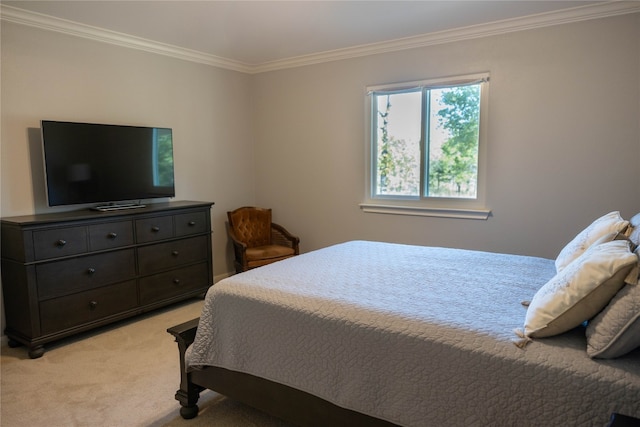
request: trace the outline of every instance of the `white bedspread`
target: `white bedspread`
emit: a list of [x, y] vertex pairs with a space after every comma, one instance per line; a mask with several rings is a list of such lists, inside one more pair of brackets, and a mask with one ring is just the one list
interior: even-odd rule
[[325, 248], [227, 278], [213, 286], [207, 295], [195, 341], [186, 354], [188, 369], [209, 365], [245, 372], [306, 391], [336, 404], [405, 426], [518, 426], [605, 425], [612, 411], [640, 417], [640, 350], [612, 362], [587, 358], [584, 331], [578, 329], [558, 337], [536, 340], [523, 350], [513, 344], [515, 329], [523, 326], [526, 309], [520, 304], [556, 273], [553, 260], [464, 250], [356, 241]]

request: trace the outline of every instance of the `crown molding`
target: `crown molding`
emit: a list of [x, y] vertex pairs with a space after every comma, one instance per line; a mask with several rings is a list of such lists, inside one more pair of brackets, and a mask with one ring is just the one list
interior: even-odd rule
[[371, 44], [352, 47], [259, 64], [253, 68], [253, 73], [258, 73], [316, 64], [326, 62], [379, 54], [473, 39], [550, 26], [640, 12], [640, 1], [615, 1], [533, 15], [471, 26]]
[[1, 20], [97, 41], [226, 69], [252, 74], [310, 65], [365, 56], [491, 36], [532, 29], [633, 13], [640, 12], [640, 1], [609, 1], [601, 3], [523, 17], [499, 21], [382, 42], [334, 50], [257, 64], [250, 64], [176, 46], [58, 18], [6, 5], [0, 4], [0, 16]]
[[159, 42], [109, 30], [34, 12], [11, 6], [0, 4], [0, 12], [1, 20], [29, 26], [87, 39], [172, 57], [184, 60], [251, 74], [255, 69], [251, 65], [202, 52]]

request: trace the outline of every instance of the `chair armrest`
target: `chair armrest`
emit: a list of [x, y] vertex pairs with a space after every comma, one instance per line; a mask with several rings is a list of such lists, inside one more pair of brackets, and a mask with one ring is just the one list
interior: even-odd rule
[[233, 245], [244, 252], [247, 248], [246, 244], [239, 240], [230, 226], [228, 222], [225, 222], [228, 235], [232, 241]]
[[288, 246], [294, 249], [296, 255], [300, 254], [299, 253], [299, 244], [300, 238], [292, 234], [282, 226], [276, 223], [272, 223], [271, 226], [272, 235], [272, 239], [274, 244], [279, 244], [284, 246]]
[[225, 222], [227, 233], [231, 241], [234, 252], [235, 259], [234, 264], [237, 272], [243, 271], [247, 269], [247, 264], [246, 253], [247, 245], [238, 239], [238, 238], [228, 222]]

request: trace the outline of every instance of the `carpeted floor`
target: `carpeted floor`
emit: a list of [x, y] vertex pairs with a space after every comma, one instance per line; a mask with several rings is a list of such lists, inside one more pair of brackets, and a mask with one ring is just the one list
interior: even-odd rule
[[172, 336], [165, 332], [167, 328], [199, 316], [203, 301], [196, 299], [45, 346], [45, 355], [38, 359], [29, 359], [25, 347], [10, 348], [4, 343], [1, 350], [1, 387], [0, 425], [4, 427], [22, 426], [37, 427], [103, 426], [108, 427], [133, 426], [238, 427], [243, 426], [286, 427], [288, 424], [210, 391], [203, 392], [199, 401], [200, 413], [196, 419], [184, 420], [179, 416], [179, 404], [173, 397], [179, 385], [179, 364], [177, 347]]

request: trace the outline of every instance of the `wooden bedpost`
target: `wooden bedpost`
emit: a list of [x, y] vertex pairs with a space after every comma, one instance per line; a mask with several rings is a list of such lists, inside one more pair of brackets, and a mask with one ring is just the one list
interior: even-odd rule
[[184, 419], [190, 419], [197, 416], [199, 409], [197, 405], [199, 394], [204, 388], [191, 383], [191, 373], [187, 373], [185, 362], [185, 354], [188, 347], [194, 341], [199, 319], [197, 318], [182, 324], [171, 327], [166, 331], [174, 336], [178, 346], [180, 358], [180, 389], [176, 391], [175, 399], [179, 401], [181, 405], [180, 414]]

